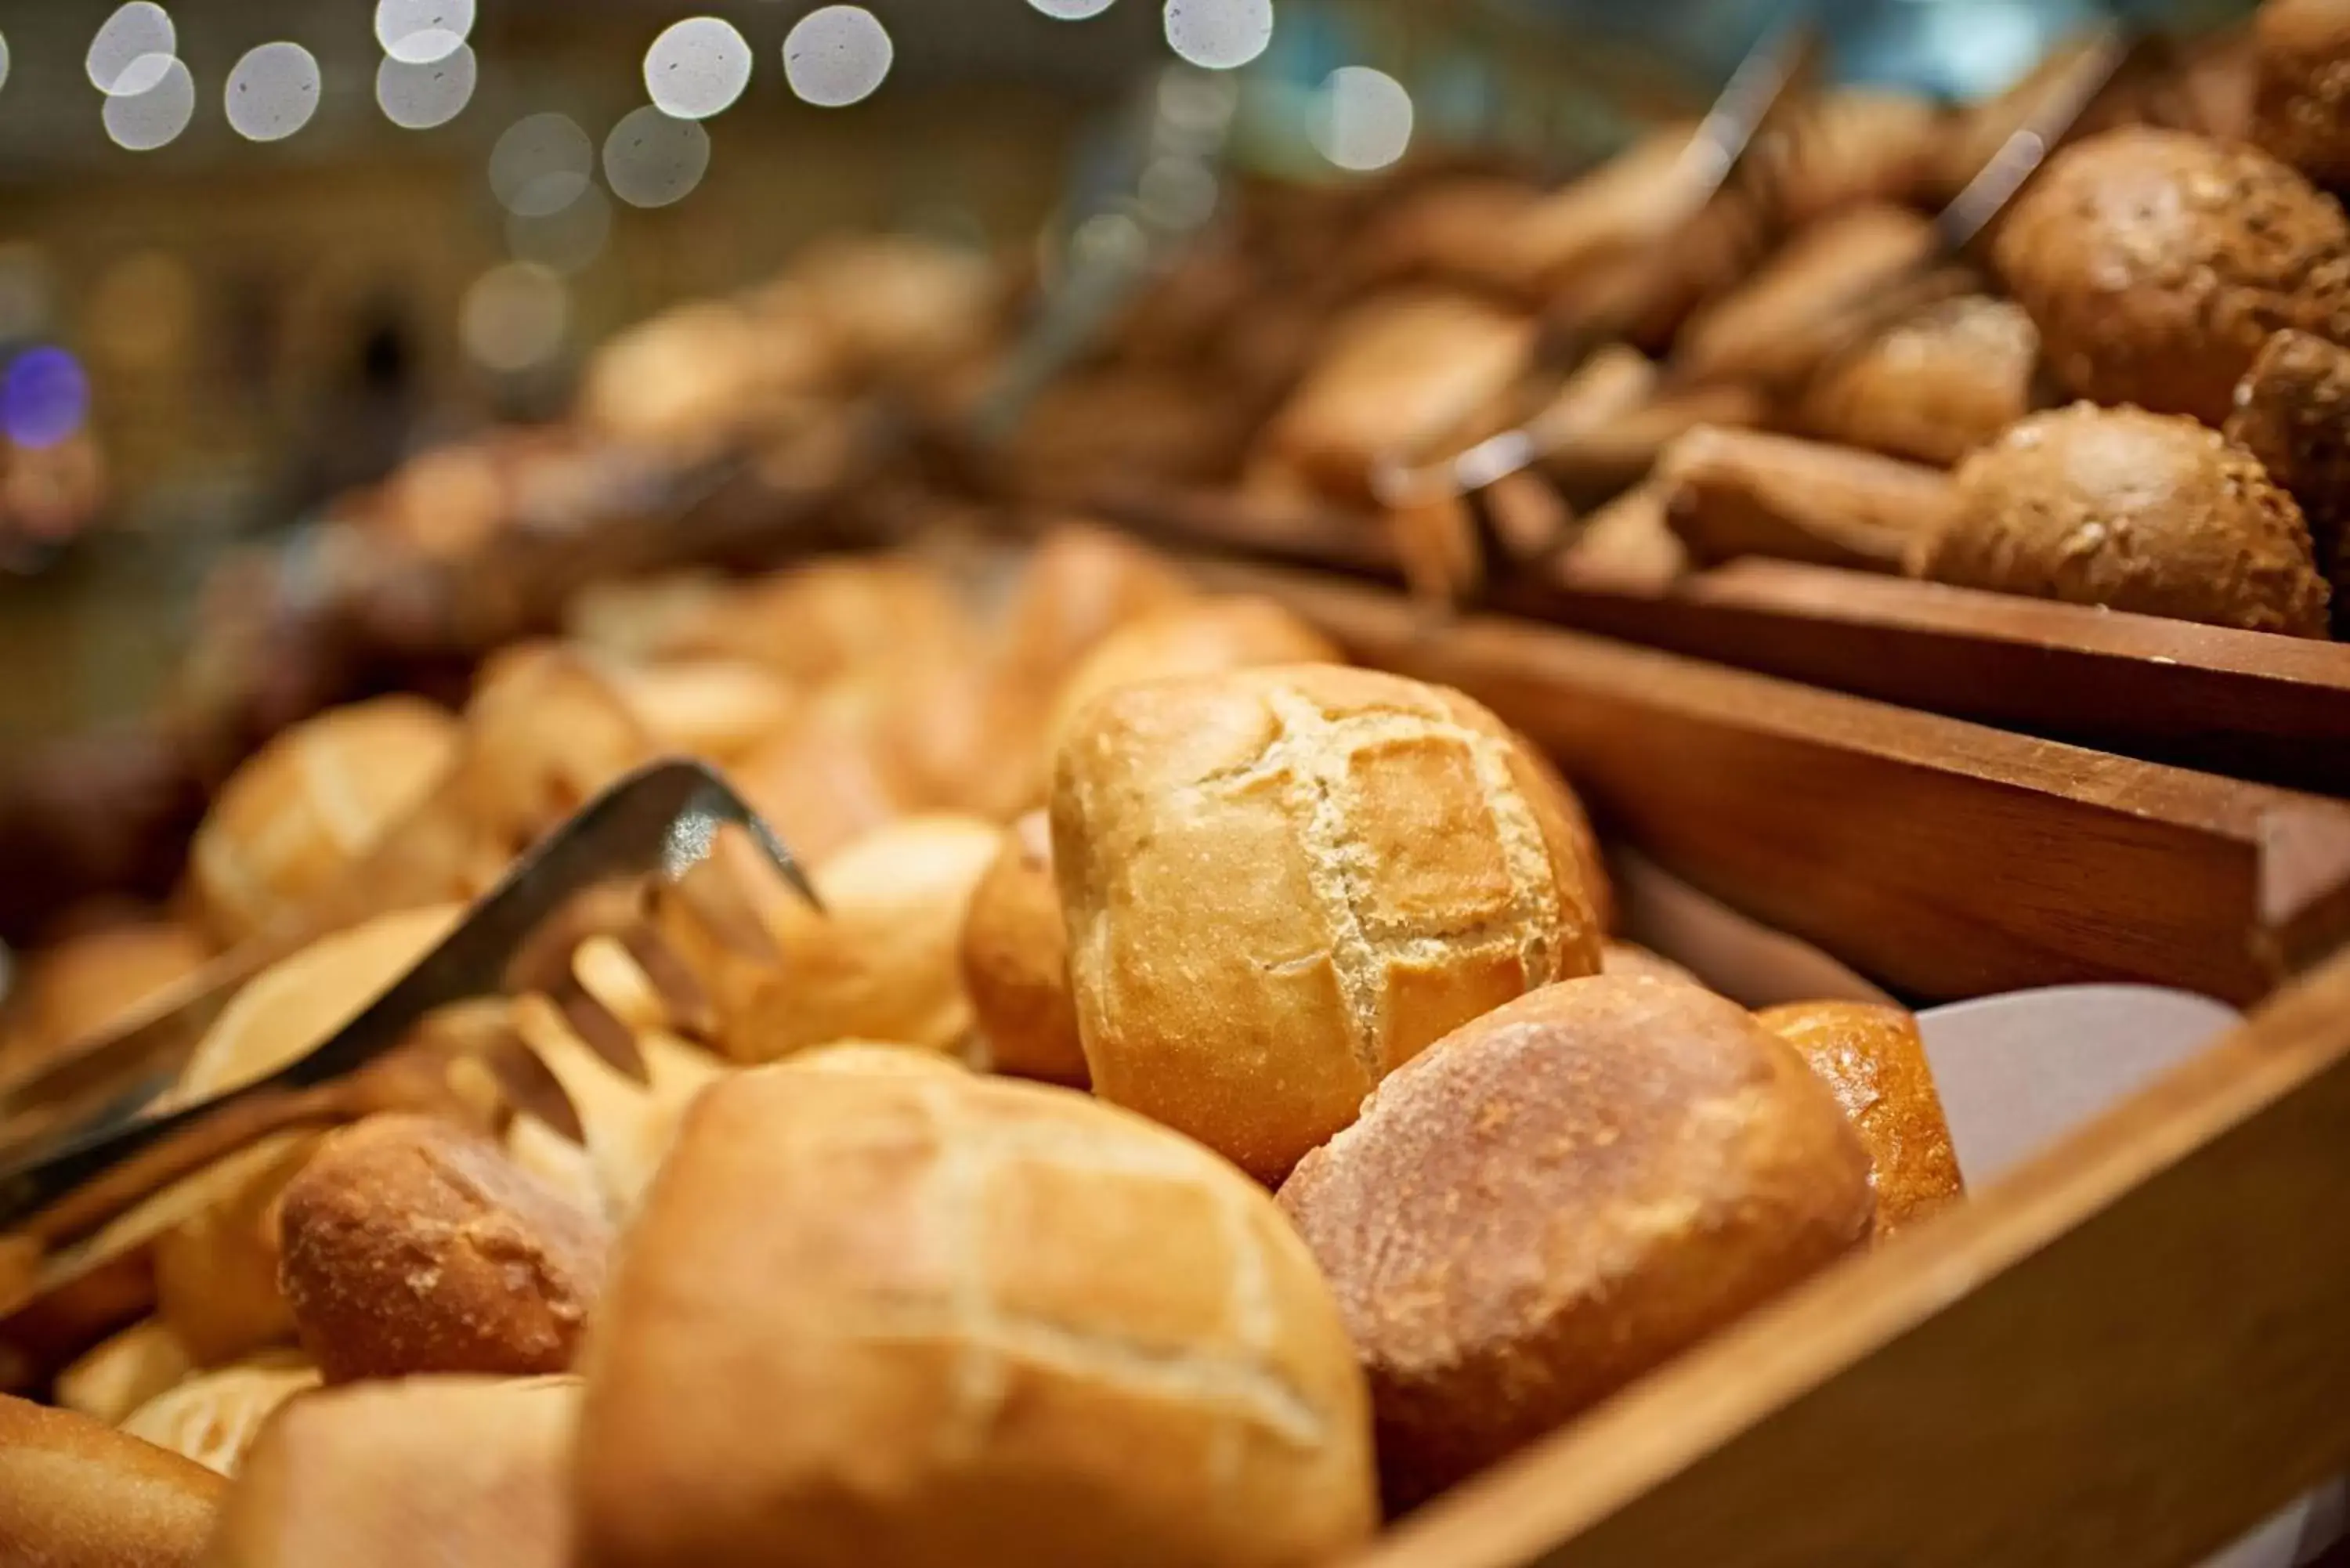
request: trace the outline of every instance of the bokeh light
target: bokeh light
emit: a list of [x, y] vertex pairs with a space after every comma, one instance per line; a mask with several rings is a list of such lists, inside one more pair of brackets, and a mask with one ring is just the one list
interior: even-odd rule
[[389, 58], [408, 65], [430, 65], [452, 57], [466, 44], [475, 19], [474, 0], [378, 0], [374, 22], [375, 36]]
[[753, 69], [753, 52], [743, 36], [732, 24], [712, 16], [684, 19], [664, 29], [649, 48], [642, 66], [645, 85], [655, 107], [678, 119], [701, 119], [718, 114], [734, 103], [747, 87]]
[[1047, 16], [1060, 20], [1083, 20], [1097, 16], [1107, 9], [1114, 0], [1029, 0], [1029, 4], [1035, 9]]
[[279, 41], [258, 46], [243, 56], [230, 73], [224, 91], [224, 109], [231, 127], [248, 140], [264, 142], [280, 140], [300, 130], [317, 110], [321, 78], [318, 64], [312, 53], [296, 43]]
[[596, 151], [587, 133], [570, 118], [558, 112], [543, 112], [517, 120], [500, 137], [492, 152], [488, 173], [493, 191], [505, 210], [525, 217], [548, 216], [570, 205], [588, 185]]
[[706, 171], [711, 158], [709, 135], [696, 121], [676, 119], [651, 106], [642, 106], [623, 118], [608, 135], [602, 152], [605, 179], [616, 196], [631, 205], [646, 208], [662, 207], [682, 199], [697, 186]]
[[130, 151], [153, 151], [176, 140], [192, 119], [195, 102], [195, 84], [183, 62], [164, 57], [151, 86], [135, 94], [109, 96], [101, 114], [107, 134], [117, 144]]
[[560, 275], [542, 265], [514, 261], [488, 270], [469, 286], [461, 303], [459, 327], [461, 343], [469, 356], [486, 369], [504, 373], [522, 372], [550, 361], [561, 349], [569, 324], [568, 289]]
[[88, 378], [75, 358], [62, 348], [43, 347], [28, 349], [16, 358], [0, 379], [0, 431], [17, 446], [35, 449], [56, 445], [79, 431], [88, 412], [89, 392]]
[[176, 51], [176, 31], [169, 14], [151, 0], [131, 0], [112, 13], [96, 34], [86, 57], [86, 68], [92, 84], [109, 95], [122, 92], [135, 97], [151, 89], [162, 78], [161, 69], [142, 66], [148, 76], [125, 82], [125, 72], [149, 56], [173, 57]]
[[0, 35], [0, 87], [5, 87], [8, 75], [10, 57], [7, 43], [4, 35]]
[[1246, 65], [1261, 55], [1269, 45], [1274, 25], [1272, 0], [1166, 0], [1163, 14], [1164, 32], [1170, 47], [1185, 61], [1208, 69], [1232, 69]]
[[1352, 171], [1373, 171], [1397, 162], [1409, 148], [1414, 123], [1414, 108], [1408, 90], [1395, 78], [1373, 67], [1352, 66], [1336, 68], [1326, 79], [1312, 132], [1316, 146], [1334, 165]]
[[846, 107], [869, 96], [888, 75], [895, 55], [889, 34], [873, 13], [857, 5], [830, 5], [811, 12], [793, 26], [784, 44], [785, 76], [793, 92], [806, 102], [821, 107]]
[[506, 222], [507, 248], [515, 260], [536, 263], [559, 273], [573, 274], [588, 268], [602, 253], [609, 237], [612, 207], [601, 190], [591, 183], [585, 187], [576, 200], [557, 213], [540, 216], [509, 215]]
[[409, 130], [425, 130], [445, 124], [462, 113], [473, 97], [477, 82], [477, 62], [472, 47], [461, 44], [453, 53], [430, 63], [410, 63], [390, 56], [380, 63], [376, 78], [376, 99], [380, 109], [394, 124]]

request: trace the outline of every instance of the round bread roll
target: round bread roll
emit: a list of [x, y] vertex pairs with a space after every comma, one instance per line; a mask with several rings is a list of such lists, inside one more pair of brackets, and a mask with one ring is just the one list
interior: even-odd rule
[[1062, 753], [1052, 809], [1055, 869], [1068, 930], [1072, 993], [1095, 1092], [1193, 1136], [1268, 1182], [1349, 1123], [1378, 1081], [1451, 1029], [1533, 988], [1597, 971], [1601, 944], [1575, 810], [1553, 774], [1504, 724], [1461, 693], [1396, 677], [1329, 666], [1292, 666], [1124, 689], [1088, 707]]
[[839, 1041], [805, 1052], [777, 1064], [777, 1070], [846, 1074], [931, 1075], [962, 1075], [968, 1070], [957, 1059], [926, 1048], [870, 1041]]
[[766, 668], [744, 660], [699, 659], [659, 663], [625, 670], [616, 678], [626, 701], [661, 748], [723, 763], [740, 757], [786, 725], [798, 705], [791, 688]]
[[324, 1390], [288, 1407], [262, 1432], [224, 1506], [205, 1563], [213, 1568], [407, 1568], [428, 1563], [445, 1568], [565, 1568], [570, 1561], [568, 1447], [579, 1401], [577, 1379], [433, 1376]]
[[729, 775], [748, 802], [806, 864], [819, 864], [855, 839], [919, 808], [922, 793], [905, 758], [889, 744], [885, 691], [873, 682], [845, 682], [827, 689], [812, 701], [798, 717], [728, 768]]
[[187, 1348], [162, 1320], [150, 1317], [102, 1341], [57, 1376], [54, 1388], [58, 1405], [111, 1425], [118, 1424], [141, 1405], [187, 1378], [196, 1368]]
[[2350, 349], [2298, 331], [2274, 333], [2238, 387], [2235, 408], [2224, 430], [2228, 438], [2257, 460], [2272, 482], [2291, 493], [2301, 508], [2314, 546], [2317, 565], [2331, 584], [2334, 628], [2336, 639], [2350, 639]]
[[30, 954], [19, 971], [10, 1009], [21, 1029], [0, 1050], [0, 1073], [26, 1072], [52, 1058], [57, 1052], [123, 1019], [203, 966], [209, 956], [208, 947], [196, 933], [182, 924], [163, 919], [130, 919], [77, 934]]
[[1066, 936], [1052, 868], [1049, 817], [1041, 811], [1021, 817], [972, 896], [962, 933], [961, 953], [962, 979], [994, 1071], [1085, 1088], [1088, 1077], [1068, 987]]
[[2255, 21], [2257, 75], [2253, 115], [2253, 139], [2268, 152], [2297, 169], [2317, 184], [2337, 190], [2350, 186], [2350, 4], [2343, 0], [2265, 0]]
[[2065, 148], [2018, 198], [1995, 243], [1998, 269], [2037, 325], [2051, 366], [2070, 391], [2103, 404], [2133, 403], [2219, 425], [2229, 412], [2234, 387], [2271, 331], [2291, 326], [2338, 341], [2350, 340], [2350, 219], [2293, 169], [2261, 151], [2175, 131], [2133, 127], [2106, 132]]
[[747, 1568], [776, 1563], [862, 1568], [1016, 1561], [1025, 1567], [1305, 1568], [1345, 1555], [1376, 1522], [1361, 1376], [1312, 1261], [1263, 1193], [1215, 1157], [1150, 1124], [1070, 1091], [944, 1071], [822, 1071], [793, 1064], [731, 1077], [699, 1101], [624, 1250], [591, 1342], [577, 1449], [581, 1568]]
[[961, 602], [940, 575], [923, 565], [900, 558], [859, 559], [833, 558], [801, 566], [747, 587], [726, 612], [707, 618], [700, 637], [676, 649], [681, 654], [699, 651], [752, 659], [796, 684], [812, 686], [902, 657], [950, 657], [974, 648], [977, 639]]
[[0, 1395], [0, 1561], [36, 1568], [193, 1568], [204, 1549], [226, 1483], [202, 1466], [87, 1417]]
[[1194, 592], [1178, 571], [1151, 550], [1107, 530], [1080, 523], [1057, 526], [1038, 544], [1025, 564], [1006, 621], [1003, 668], [1015, 678], [1048, 689], [1061, 681], [1095, 646], [1123, 624], [1191, 600]]
[[2082, 404], [2030, 417], [1961, 464], [1955, 476], [1955, 501], [1947, 522], [1925, 541], [1911, 566], [1931, 580], [2242, 628], [2324, 638], [2329, 588], [2317, 570], [2310, 532], [2296, 504], [2242, 451], [2189, 419]]
[[1941, 466], [1953, 464], [2033, 410], [2040, 340], [2027, 313], [2012, 301], [1970, 294], [1933, 304], [1835, 358], [1814, 378], [1804, 395], [1798, 419], [1805, 430], [1824, 438]]
[[1473, 1022], [1388, 1078], [1357, 1123], [1302, 1162], [1279, 1196], [1335, 1288], [1371, 1385], [1380, 1460], [1390, 1504], [1409, 1506], [1503, 1459], [1853, 1248], [1867, 1236], [1872, 1215], [1866, 1156], [1834, 1100], [1792, 1050], [1733, 1003], [1691, 986], [1641, 978], [1600, 977], [1544, 988]]
[[1630, 978], [1643, 978], [1703, 986], [1695, 975], [1682, 966], [1637, 944], [1611, 940], [1604, 944], [1599, 972], [1606, 975]]
[[521, 1170], [484, 1137], [427, 1117], [380, 1115], [331, 1136], [283, 1196], [281, 1282], [304, 1344], [330, 1383], [441, 1372], [525, 1375], [566, 1370], [601, 1285], [609, 1238], [605, 1222]]
[[191, 845], [190, 878], [206, 926], [223, 945], [234, 944], [297, 909], [353, 864], [406, 814], [419, 805], [456, 759], [459, 726], [445, 711], [413, 698], [395, 695], [330, 711], [278, 736], [236, 771], [224, 785]]
[[1145, 617], [1105, 639], [1071, 675], [1055, 698], [1046, 736], [1046, 770], [1085, 705], [1103, 694], [1133, 684], [1267, 665], [1343, 662], [1345, 658], [1332, 642], [1276, 602], [1251, 595], [1213, 598]]
[[234, 1477], [268, 1418], [288, 1400], [318, 1386], [321, 1377], [317, 1367], [291, 1352], [276, 1352], [198, 1375], [153, 1397], [122, 1422], [124, 1432], [171, 1450], [223, 1475]]
[[1831, 1088], [1869, 1154], [1876, 1200], [1876, 1234], [1883, 1238], [1961, 1198], [1963, 1184], [1950, 1136], [1915, 1019], [1903, 1009], [1882, 1004], [1825, 1001], [1780, 1005], [1758, 1012], [1756, 1020], [1792, 1044], [1811, 1068]]

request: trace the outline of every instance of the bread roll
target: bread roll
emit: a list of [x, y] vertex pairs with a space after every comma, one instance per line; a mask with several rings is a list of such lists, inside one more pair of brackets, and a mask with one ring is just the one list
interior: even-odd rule
[[2250, 455], [2191, 420], [2084, 404], [2028, 418], [1966, 461], [1955, 474], [1956, 501], [1947, 524], [1922, 542], [1912, 566], [1932, 580], [2243, 628], [2323, 639], [2327, 633], [2328, 587], [2317, 570], [2313, 541], [2299, 508]]
[[579, 1399], [576, 1379], [434, 1376], [332, 1389], [291, 1406], [263, 1432], [225, 1502], [204, 1563], [210, 1568], [565, 1568], [569, 1562], [568, 1445]]
[[319, 1386], [318, 1369], [298, 1355], [279, 1351], [200, 1374], [153, 1397], [122, 1421], [123, 1431], [171, 1450], [224, 1476], [234, 1476], [268, 1418], [287, 1401]]
[[1645, 978], [1701, 986], [1702, 982], [1690, 971], [1642, 946], [1609, 940], [1603, 947], [1600, 973], [1625, 978]]
[[1089, 707], [1062, 753], [1053, 806], [1055, 870], [1069, 931], [1072, 992], [1095, 1092], [1191, 1135], [1270, 1182], [1348, 1123], [1378, 1081], [1450, 1030], [1534, 987], [1597, 971], [1601, 933], [1586, 879], [1578, 815], [1551, 773], [1491, 713], [1460, 693], [1391, 676], [1326, 666], [1295, 666], [1125, 689]]
[[2338, 191], [2350, 187], [2350, 4], [2343, 0], [2265, 0], [2256, 19], [2257, 78], [2253, 112], [2253, 139], [2268, 152], [2297, 169], [2315, 183]]
[[1014, 1561], [1028, 1568], [1292, 1568], [1330, 1562], [1363, 1541], [1376, 1521], [1361, 1379], [1313, 1263], [1263, 1194], [1211, 1154], [1141, 1120], [1068, 1091], [938, 1070], [815, 1070], [794, 1064], [732, 1077], [700, 1100], [623, 1252], [589, 1349], [578, 1449], [581, 1568], [742, 1568], [775, 1563], [867, 1568]]
[[1896, 323], [1825, 365], [1804, 393], [1797, 421], [1814, 435], [1919, 462], [1950, 466], [2031, 411], [2036, 402], [2039, 337], [2027, 313], [2012, 300], [1969, 295], [1938, 302]]
[[1152, 551], [1106, 530], [1079, 523], [1055, 527], [1035, 547], [1024, 566], [1006, 621], [1003, 667], [1016, 678], [1046, 689], [1058, 684], [1100, 640], [1126, 623], [1189, 600], [1194, 593], [1179, 572]]
[[1052, 868], [1049, 817], [1037, 811], [1021, 818], [972, 896], [961, 940], [962, 971], [978, 1029], [987, 1044], [989, 1064], [999, 1072], [1084, 1088], [1089, 1082], [1068, 987], [1066, 935]]
[[25, 1072], [154, 1001], [159, 993], [200, 970], [210, 956], [206, 942], [188, 927], [168, 919], [141, 919], [114, 922], [65, 939], [26, 956], [10, 1002], [11, 1016], [22, 1030], [0, 1048], [0, 1073]]
[[1676, 364], [1684, 377], [1699, 380], [1758, 380], [1777, 386], [1794, 383], [1818, 363], [1839, 325], [1849, 322], [1849, 307], [1883, 293], [1886, 285], [1932, 253], [1934, 228], [1922, 215], [1901, 208], [1877, 205], [1857, 208], [1803, 230], [1752, 277], [1690, 319], [1676, 342]]
[[2350, 349], [2301, 332], [2284, 331], [2272, 335], [2240, 384], [2224, 433], [2258, 461], [2272, 482], [2294, 496], [2309, 528], [2318, 566], [2331, 585], [2333, 626], [2336, 639], [2350, 639]]
[[1387, 1079], [1356, 1124], [1301, 1162], [1279, 1199], [1332, 1282], [1371, 1385], [1389, 1502], [1409, 1506], [1511, 1454], [1865, 1240], [1872, 1221], [1867, 1158], [1835, 1101], [1787, 1045], [1729, 1001], [1674, 981], [1607, 976], [1544, 988], [1468, 1024]]
[[404, 815], [421, 804], [457, 756], [458, 727], [447, 711], [413, 698], [394, 695], [331, 711], [280, 734], [235, 772], [223, 787], [191, 844], [190, 877], [205, 925], [222, 945], [233, 944], [280, 919], [328, 887]]
[[740, 757], [785, 727], [798, 705], [791, 688], [765, 668], [744, 660], [699, 659], [663, 662], [625, 670], [618, 677], [620, 691], [640, 722], [662, 749], [723, 763]]
[[0, 1395], [0, 1561], [33, 1568], [192, 1568], [203, 1549], [225, 1485], [217, 1475], [191, 1461], [79, 1415]]
[[1901, 1008], [1880, 1004], [1825, 1001], [1779, 1005], [1758, 1012], [1757, 1020], [1789, 1042], [1835, 1094], [1869, 1155], [1876, 1199], [1876, 1235], [1886, 1236], [1959, 1199], [1964, 1189], [1949, 1129], [1915, 1019]]
[[439, 1372], [533, 1374], [565, 1370], [602, 1283], [608, 1234], [601, 1216], [585, 1211], [516, 1167], [487, 1138], [443, 1123], [409, 1116], [380, 1116], [331, 1136], [284, 1196], [282, 1283], [304, 1345], [331, 1383]]
[[1344, 662], [1343, 656], [1332, 642], [1276, 602], [1251, 595], [1213, 598], [1146, 617], [1106, 638], [1072, 674], [1057, 694], [1046, 732], [1046, 768], [1086, 704], [1107, 692], [1133, 684], [1266, 665]]
[[2133, 127], [2092, 137], [2061, 151], [2017, 199], [1995, 242], [1998, 268], [2038, 327], [2050, 364], [2070, 391], [2104, 404], [2133, 403], [2217, 425], [2228, 415], [2234, 387], [2271, 332], [2290, 326], [2337, 341], [2350, 340], [2350, 219], [2295, 171], [2253, 148], [2222, 144], [2182, 132]]
[[104, 1340], [57, 1376], [55, 1392], [58, 1405], [111, 1425], [118, 1424], [150, 1399], [184, 1380], [195, 1369], [192, 1356], [166, 1323], [150, 1317]]
[[680, 654], [700, 652], [752, 659], [795, 684], [810, 687], [899, 657], [952, 657], [951, 650], [969, 650], [976, 641], [968, 616], [946, 582], [928, 567], [904, 559], [831, 558], [793, 568], [748, 587], [725, 612], [707, 618], [701, 636], [677, 650]]
[[863, 835], [920, 808], [922, 792], [906, 760], [890, 743], [885, 691], [874, 682], [837, 685], [814, 699], [794, 721], [728, 767], [729, 776], [751, 805], [806, 864], [818, 864]]
[[312, 1131], [293, 1131], [271, 1136], [209, 1167], [202, 1178], [211, 1200], [155, 1240], [156, 1312], [200, 1366], [214, 1366], [293, 1338], [294, 1321], [279, 1287], [278, 1205], [286, 1186], [309, 1159], [319, 1139]]

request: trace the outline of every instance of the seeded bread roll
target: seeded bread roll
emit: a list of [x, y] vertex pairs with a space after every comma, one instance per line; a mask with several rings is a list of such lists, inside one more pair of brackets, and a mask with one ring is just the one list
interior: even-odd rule
[[1266, 1195], [1221, 1160], [1170, 1133], [1079, 1094], [915, 1063], [878, 1072], [822, 1054], [732, 1077], [698, 1101], [623, 1250], [588, 1350], [577, 1448], [578, 1568], [913, 1568], [1014, 1561], [1026, 1568], [1309, 1568], [1345, 1557], [1376, 1523], [1363, 1386], [1324, 1285]]
[[1042, 811], [1021, 817], [972, 896], [962, 934], [961, 955], [964, 983], [993, 1070], [1085, 1088], [1088, 1077], [1068, 987], [1066, 934], [1052, 869], [1049, 817]]
[[1678, 981], [1607, 976], [1545, 987], [1471, 1023], [1386, 1079], [1357, 1124], [1304, 1159], [1279, 1196], [1335, 1288], [1372, 1387], [1380, 1461], [1390, 1504], [1409, 1506], [1507, 1456], [1848, 1251], [1869, 1233], [1868, 1159], [1834, 1099], [1790, 1048], [1731, 1002]]
[[199, 1561], [226, 1483], [201, 1466], [83, 1416], [0, 1395], [0, 1562], [36, 1568], [188, 1568]]
[[2064, 149], [2017, 200], [1995, 243], [1997, 267], [2038, 327], [2050, 364], [2068, 390], [2104, 404], [2130, 403], [2219, 425], [2230, 411], [2233, 389], [2272, 330], [2292, 326], [2336, 341], [2350, 340], [2350, 219], [2295, 171], [2251, 147], [2228, 146], [2184, 132], [2135, 127], [2104, 133]]
[[286, 1408], [263, 1431], [224, 1505], [204, 1563], [209, 1568], [408, 1568], [428, 1562], [439, 1568], [564, 1568], [570, 1559], [568, 1447], [578, 1402], [577, 1382], [568, 1377], [514, 1379], [435, 1376], [338, 1388], [309, 1397]]
[[267, 1420], [286, 1402], [319, 1386], [318, 1368], [293, 1351], [277, 1351], [197, 1375], [151, 1397], [122, 1421], [123, 1431], [171, 1450], [224, 1476], [234, 1476]]
[[2329, 588], [2316, 568], [2313, 542], [2299, 508], [2249, 454], [2190, 419], [2083, 404], [2027, 418], [1959, 467], [1949, 520], [1911, 558], [1913, 570], [1936, 581], [2254, 630], [2324, 638]]
[[2252, 137], [2266, 151], [2293, 166], [2317, 184], [2339, 191], [2350, 187], [2350, 4], [2343, 0], [2265, 0], [2255, 22], [2257, 62]]
[[282, 1283], [304, 1345], [331, 1383], [439, 1372], [525, 1375], [566, 1370], [602, 1282], [609, 1235], [604, 1222], [518, 1168], [484, 1137], [424, 1117], [381, 1115], [345, 1129], [328, 1139], [284, 1196]]
[[2235, 407], [2225, 428], [2228, 438], [2256, 458], [2272, 481], [2293, 495], [2307, 522], [2319, 569], [2330, 582], [2334, 636], [2350, 638], [2350, 350], [2304, 333], [2285, 330], [2272, 335], [2238, 388]]
[[1337, 647], [1294, 614], [1270, 599], [1251, 596], [1218, 597], [1144, 617], [1105, 639], [1072, 673], [1058, 692], [1045, 732], [1047, 779], [1055, 754], [1085, 706], [1104, 693], [1133, 684], [1266, 665], [1343, 662]]
[[1882, 1238], [1959, 1199], [1963, 1185], [1949, 1129], [1915, 1019], [1898, 1007], [1847, 1002], [1787, 1003], [1758, 1012], [1756, 1020], [1788, 1041], [1835, 1094], [1869, 1155], [1876, 1199], [1876, 1234]]
[[1073, 998], [1095, 1092], [1191, 1135], [1269, 1182], [1347, 1124], [1377, 1082], [1449, 1030], [1533, 988], [1598, 970], [1601, 928], [1586, 877], [1587, 835], [1570, 796], [1507, 726], [1460, 693], [1391, 676], [1328, 666], [1293, 666], [1123, 689], [1087, 709], [1061, 755], [1052, 809], [1055, 876], [1068, 928]]

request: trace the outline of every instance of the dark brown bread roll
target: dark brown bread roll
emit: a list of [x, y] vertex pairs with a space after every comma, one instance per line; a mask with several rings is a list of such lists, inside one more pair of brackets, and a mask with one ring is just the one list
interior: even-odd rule
[[2297, 169], [2317, 183], [2338, 191], [2350, 185], [2350, 0], [2265, 0], [2255, 23], [2257, 73], [2253, 111], [2253, 138], [2264, 150]]
[[1872, 1214], [1866, 1155], [1835, 1101], [1792, 1049], [1731, 1002], [1690, 985], [1643, 978], [1602, 976], [1546, 986], [1462, 1027], [1385, 1079], [1356, 1124], [1301, 1162], [1279, 1194], [1333, 1284], [1371, 1384], [1380, 1461], [1391, 1505], [1409, 1506], [1503, 1459], [1844, 1253], [1868, 1235]]
[[21, 1568], [185, 1568], [199, 1559], [226, 1482], [201, 1466], [83, 1416], [0, 1395], [0, 1563]]
[[1900, 1008], [1873, 1003], [1825, 1001], [1785, 1004], [1758, 1012], [1757, 1020], [1792, 1044], [1816, 1075], [1832, 1089], [1870, 1156], [1877, 1202], [1876, 1234], [1881, 1238], [1955, 1201], [1964, 1194], [1959, 1164], [1915, 1018]]
[[2333, 626], [2337, 638], [2350, 636], [2350, 350], [2300, 331], [2283, 331], [2272, 336], [2237, 389], [2235, 408], [2225, 428], [2227, 437], [2256, 458], [2271, 478], [2294, 496], [2308, 525], [2319, 569], [2333, 587]]

